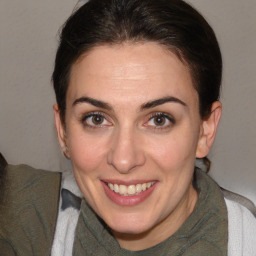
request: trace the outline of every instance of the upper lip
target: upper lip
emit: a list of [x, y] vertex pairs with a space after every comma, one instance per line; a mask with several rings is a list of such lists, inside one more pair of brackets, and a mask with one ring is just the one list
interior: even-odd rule
[[103, 181], [101, 182], [114, 184], [121, 185], [127, 185], [125, 186], [140, 184], [152, 182], [156, 182], [156, 180], [135, 180], [125, 181], [119, 180], [109, 179], [100, 180]]

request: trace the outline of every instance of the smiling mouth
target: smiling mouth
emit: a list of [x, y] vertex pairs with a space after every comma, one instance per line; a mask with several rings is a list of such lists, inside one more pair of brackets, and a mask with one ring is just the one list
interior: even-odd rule
[[147, 190], [155, 184], [155, 182], [146, 182], [148, 183], [143, 183], [139, 184], [129, 185], [127, 186], [122, 184], [118, 185], [119, 184], [106, 183], [109, 188], [114, 192], [117, 194], [124, 196], [133, 196], [138, 195], [143, 192]]

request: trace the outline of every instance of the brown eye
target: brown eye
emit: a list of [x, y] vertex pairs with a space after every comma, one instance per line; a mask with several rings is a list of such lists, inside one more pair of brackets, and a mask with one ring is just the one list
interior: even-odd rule
[[114, 125], [109, 121], [108, 120], [104, 113], [98, 112], [91, 112], [84, 116], [81, 121], [84, 126], [87, 127], [96, 128], [100, 128]]
[[101, 125], [104, 121], [104, 117], [100, 115], [94, 115], [93, 117], [92, 115], [92, 120], [91, 120], [94, 125]]
[[166, 129], [172, 127], [175, 123], [175, 121], [173, 117], [168, 114], [160, 112], [156, 113], [153, 113], [150, 119], [145, 123], [145, 127], [146, 126], [150, 128], [161, 129]]
[[157, 116], [153, 118], [154, 124], [157, 126], [161, 126], [165, 125], [166, 121], [166, 117], [162, 116]]

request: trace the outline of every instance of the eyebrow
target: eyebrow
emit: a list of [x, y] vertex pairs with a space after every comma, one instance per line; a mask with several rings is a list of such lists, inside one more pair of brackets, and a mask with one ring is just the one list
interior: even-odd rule
[[181, 100], [175, 97], [171, 96], [166, 96], [168, 97], [165, 97], [151, 101], [146, 103], [141, 106], [141, 110], [144, 110], [156, 107], [157, 106], [170, 102], [173, 102], [178, 103], [184, 106], [187, 106], [187, 104]]
[[[187, 104], [181, 100], [175, 97], [171, 96], [166, 96], [168, 97], [165, 97], [148, 102], [143, 104], [140, 108], [141, 111], [152, 108], [169, 102], [173, 102], [178, 103], [184, 106], [187, 106]], [[111, 110], [113, 109], [109, 104], [103, 101], [98, 100], [88, 97], [80, 97], [73, 102], [72, 106], [74, 106], [81, 103], [88, 103], [96, 107], [102, 108], [110, 111]]]
[[82, 97], [77, 99], [73, 102], [72, 106], [74, 106], [81, 103], [88, 103], [96, 107], [102, 108], [108, 110], [112, 110], [112, 108], [108, 103], [98, 100], [88, 97]]

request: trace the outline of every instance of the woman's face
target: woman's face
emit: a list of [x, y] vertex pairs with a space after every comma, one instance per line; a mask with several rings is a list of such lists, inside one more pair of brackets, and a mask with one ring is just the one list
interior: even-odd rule
[[[194, 168], [195, 157], [200, 157], [200, 142], [202, 135], [202, 122], [200, 118], [198, 96], [193, 86], [189, 70], [175, 55], [156, 43], [145, 43], [143, 44], [127, 44], [111, 46], [106, 45], [97, 47], [92, 50], [73, 65], [70, 83], [67, 94], [66, 117], [66, 128], [60, 127], [59, 136], [62, 142], [67, 145], [77, 183], [88, 202], [95, 211], [110, 227], [117, 238], [121, 234], [137, 235], [145, 232], [156, 235], [162, 240], [174, 233], [182, 224], [192, 211], [197, 199], [197, 195], [191, 184]], [[56, 110], [56, 119], [59, 123], [59, 112]]]

